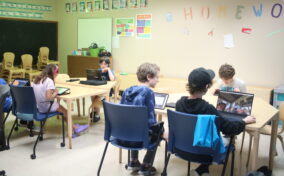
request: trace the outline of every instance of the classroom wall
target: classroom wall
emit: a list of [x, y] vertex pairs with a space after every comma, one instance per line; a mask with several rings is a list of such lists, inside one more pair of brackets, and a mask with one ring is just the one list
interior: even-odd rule
[[[57, 12], [56, 0], [4, 0], [4, 2], [24, 3], [26, 3], [40, 5], [45, 5], [52, 6], [52, 11], [46, 11], [28, 10], [21, 9], [5, 8], [1, 8], [0, 6], [0, 10], [5, 10], [20, 11], [37, 12], [43, 13], [43, 18], [37, 19], [35, 20], [46, 20], [57, 21]], [[28, 19], [35, 19], [33, 18], [25, 18]]]
[[[244, 80], [248, 84], [267, 86], [275, 86], [284, 82], [284, 80], [282, 68], [284, 64], [282, 57], [282, 52], [284, 50], [283, 39], [284, 17], [283, 10], [284, 2], [280, 0], [198, 0], [150, 0], [148, 9], [132, 9], [103, 11], [88, 13], [65, 13], [65, 3], [76, 1], [64, 0], [56, 1], [56, 14], [59, 24], [59, 58], [63, 71], [67, 73], [67, 55], [71, 54], [72, 50], [77, 49], [77, 18], [92, 18], [111, 17], [115, 18], [130, 17], [135, 17], [136, 14], [151, 13], [153, 16], [152, 39], [148, 40], [137, 39], [134, 37], [124, 37], [120, 38], [120, 48], [113, 50], [114, 68], [116, 71], [135, 72], [138, 65], [144, 62], [155, 62], [160, 66], [162, 75], [167, 76], [186, 78], [189, 72], [194, 68], [202, 66], [213, 69], [217, 72], [220, 65], [224, 63], [230, 63], [236, 68], [237, 76]], [[224, 48], [224, 34], [233, 34], [235, 47], [230, 49]], [[168, 22], [165, 17], [167, 13], [171, 13], [173, 18], [173, 22]], [[251, 34], [241, 33], [242, 28], [252, 28]], [[45, 3], [54, 3], [54, 1], [45, 1]], [[262, 5], [262, 14], [258, 13]], [[213, 35], [207, 34], [213, 30]], [[57, 18], [52, 15], [48, 18]]]

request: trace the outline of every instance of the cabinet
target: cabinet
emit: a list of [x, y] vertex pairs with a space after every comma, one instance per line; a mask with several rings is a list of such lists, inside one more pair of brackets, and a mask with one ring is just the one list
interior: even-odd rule
[[[71, 78], [74, 77], [86, 77], [86, 69], [98, 69], [99, 67], [99, 57], [86, 56], [82, 56], [68, 55], [67, 58], [68, 70], [68, 74]], [[110, 57], [111, 69], [113, 64], [112, 57]]]

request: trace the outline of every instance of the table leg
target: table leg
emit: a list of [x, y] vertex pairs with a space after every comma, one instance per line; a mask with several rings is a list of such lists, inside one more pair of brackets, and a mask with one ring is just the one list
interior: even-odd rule
[[253, 132], [254, 139], [253, 140], [253, 147], [251, 153], [251, 170], [253, 171], [257, 169], [256, 167], [257, 167], [258, 152], [259, 148], [259, 142], [260, 132], [258, 131], [254, 131], [256, 132]]
[[68, 132], [69, 148], [70, 149], [72, 149], [72, 130], [73, 132], [72, 126], [73, 122], [72, 124], [72, 102], [71, 100], [67, 100], [67, 118]]
[[122, 163], [122, 150], [123, 149], [119, 148], [119, 163]]
[[86, 97], [82, 98], [83, 107], [82, 112], [83, 110], [83, 116], [85, 116], [85, 98]]
[[162, 114], [157, 114], [157, 118], [158, 122], [162, 121]]
[[272, 125], [271, 132], [270, 148], [269, 153], [269, 169], [273, 170], [274, 160], [275, 155], [276, 151], [276, 144], [277, 136], [278, 120], [278, 115], [277, 113], [277, 117], [274, 118], [271, 122], [272, 122], [271, 127]]

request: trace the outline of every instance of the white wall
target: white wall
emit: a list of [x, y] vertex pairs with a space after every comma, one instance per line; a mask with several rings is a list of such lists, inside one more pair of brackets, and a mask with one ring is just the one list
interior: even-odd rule
[[[68, 54], [77, 47], [77, 18], [111, 17], [115, 18], [120, 17], [135, 17], [136, 14], [147, 13], [153, 14], [152, 40], [140, 40], [133, 37], [128, 37], [120, 38], [120, 48], [113, 49], [114, 69], [120, 71], [135, 72], [138, 65], [144, 62], [155, 62], [160, 66], [162, 75], [185, 78], [192, 69], [201, 66], [211, 68], [217, 72], [220, 65], [224, 63], [232, 64], [236, 68], [237, 76], [244, 80], [248, 84], [270, 86], [275, 86], [284, 82], [283, 70], [284, 64], [282, 57], [284, 49], [283, 41], [284, 35], [283, 31], [269, 37], [265, 36], [269, 33], [278, 30], [284, 30], [284, 9], [282, 10], [282, 14], [277, 18], [272, 17], [271, 13], [274, 3], [280, 3], [274, 9], [274, 15], [278, 15], [280, 5], [284, 8], [284, 2], [280, 0], [201, 0], [150, 0], [148, 9], [135, 9], [103, 11], [90, 13], [65, 13], [64, 9], [65, 3], [71, 1], [57, 1], [57, 9], [59, 24], [59, 56], [64, 66]], [[223, 35], [230, 33], [234, 36], [235, 47], [231, 49], [225, 49], [223, 42]], [[252, 7], [260, 8], [260, 4], [263, 4], [263, 12], [261, 17], [256, 17]], [[211, 14], [208, 19], [202, 17], [202, 7], [207, 12], [207, 6]], [[165, 13], [171, 13], [173, 16], [173, 22], [166, 22]], [[185, 18], [184, 13], [185, 7], [188, 12], [191, 7], [193, 16]], [[237, 20], [236, 16], [238, 5], [245, 6], [238, 15], [242, 18]], [[252, 28], [251, 34], [246, 34], [241, 32], [241, 28]], [[219, 7], [225, 7], [228, 12], [224, 15], [219, 13]], [[209, 37], [207, 33], [214, 29], [214, 35]], [[62, 69], [66, 70], [67, 66]]]

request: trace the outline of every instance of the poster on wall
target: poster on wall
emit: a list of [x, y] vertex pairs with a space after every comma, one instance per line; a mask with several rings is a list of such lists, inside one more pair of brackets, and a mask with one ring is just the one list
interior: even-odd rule
[[65, 3], [65, 12], [67, 12], [67, 13], [71, 11], [71, 4], [69, 3]]
[[82, 0], [79, 4], [79, 11], [81, 12], [85, 12], [86, 8], [85, 10], [85, 2], [83, 1]]
[[140, 0], [140, 8], [147, 8], [148, 6], [148, 0]]
[[86, 12], [93, 12], [93, 3], [90, 1], [88, 1], [87, 4]]
[[109, 10], [109, 0], [103, 0], [103, 10]]
[[72, 2], [72, 12], [77, 12], [77, 2]]
[[123, 9], [127, 8], [127, 0], [120, 0], [120, 8]]
[[140, 15], [136, 15], [136, 38], [141, 39], [151, 39], [152, 37], [152, 14], [138, 14]]
[[99, 11], [101, 8], [101, 1], [99, 0], [95, 0], [94, 3], [94, 9], [95, 11]]
[[119, 9], [120, 5], [120, 2], [119, 4], [120, 0], [112, 0], [112, 9]]
[[116, 35], [120, 37], [126, 36], [124, 37], [130, 37], [134, 35], [134, 18], [117, 18], [115, 21], [116, 31]]
[[129, 7], [132, 8], [137, 8], [138, 6], [138, 1], [136, 0], [129, 0]]

